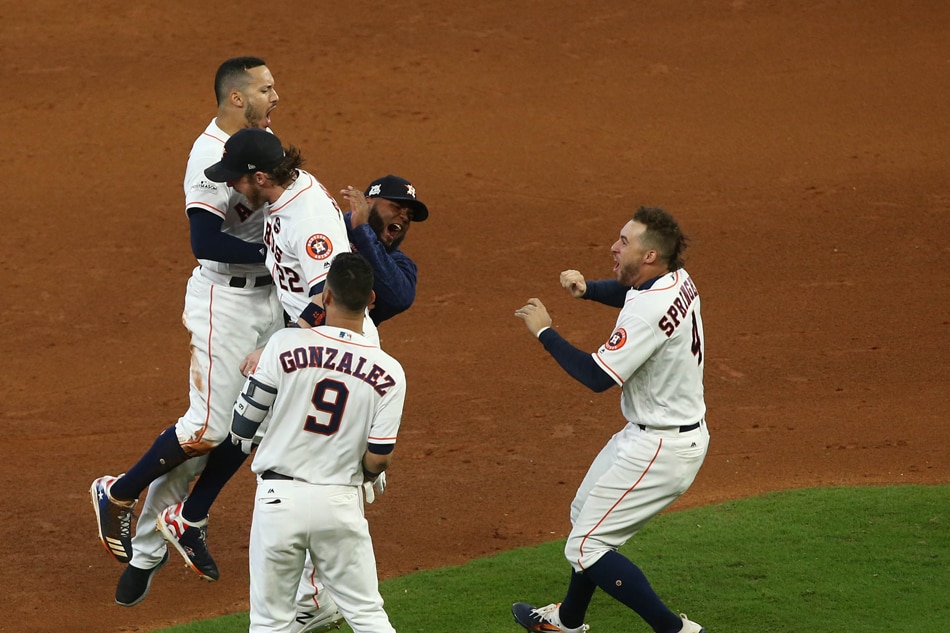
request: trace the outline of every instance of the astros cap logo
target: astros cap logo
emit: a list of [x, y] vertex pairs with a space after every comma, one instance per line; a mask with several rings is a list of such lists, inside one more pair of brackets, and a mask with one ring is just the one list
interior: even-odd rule
[[625, 330], [623, 328], [619, 328], [613, 332], [605, 345], [606, 349], [610, 351], [614, 351], [621, 348], [625, 344], [627, 337]]
[[333, 250], [331, 241], [325, 234], [315, 234], [309, 237], [306, 244], [306, 252], [312, 259], [319, 260], [323, 260], [327, 258], [331, 255]]

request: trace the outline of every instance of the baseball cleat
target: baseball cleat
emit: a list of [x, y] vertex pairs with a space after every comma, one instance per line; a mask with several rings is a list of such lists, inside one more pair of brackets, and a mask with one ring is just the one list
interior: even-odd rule
[[129, 563], [132, 557], [131, 530], [132, 511], [136, 501], [120, 502], [113, 500], [109, 493], [112, 485], [118, 478], [113, 476], [103, 476], [94, 481], [90, 489], [91, 499], [96, 514], [99, 540], [110, 555], [121, 563]]
[[328, 608], [314, 612], [310, 611], [298, 611], [294, 622], [291, 629], [291, 633], [326, 633], [332, 630], [340, 629], [345, 620], [336, 607], [336, 605], [331, 602]]
[[680, 617], [683, 621], [683, 625], [679, 633], [706, 633], [706, 629], [697, 623], [690, 621], [685, 614], [680, 614]]
[[141, 569], [130, 564], [119, 578], [115, 594], [115, 602], [121, 606], [132, 607], [141, 602], [148, 594], [153, 575], [169, 561], [169, 554], [167, 547], [163, 557], [155, 567], [147, 569]]
[[219, 571], [206, 545], [208, 517], [197, 523], [187, 522], [181, 514], [183, 504], [179, 503], [162, 511], [157, 520], [157, 528], [162, 534], [168, 543], [173, 546], [186, 562], [188, 566], [204, 580], [215, 581], [220, 577]]
[[519, 602], [513, 604], [511, 610], [516, 622], [530, 632], [535, 633], [582, 633], [589, 630], [589, 626], [584, 624], [576, 628], [566, 628], [560, 621], [558, 612], [560, 603], [550, 604], [544, 607], [535, 608], [526, 603]]

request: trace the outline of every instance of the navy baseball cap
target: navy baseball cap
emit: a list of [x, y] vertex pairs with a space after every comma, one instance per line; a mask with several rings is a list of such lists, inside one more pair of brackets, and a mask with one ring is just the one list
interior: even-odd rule
[[243, 175], [260, 171], [266, 172], [278, 166], [284, 158], [284, 152], [280, 139], [270, 132], [257, 128], [246, 128], [238, 131], [226, 141], [222, 158], [219, 162], [205, 169], [204, 174], [212, 182], [226, 182], [240, 179]]
[[383, 198], [388, 200], [406, 202], [406, 206], [413, 210], [411, 221], [421, 222], [427, 219], [429, 214], [427, 206], [416, 198], [416, 190], [410, 182], [400, 177], [391, 174], [373, 181], [364, 192], [367, 198], [374, 197]]

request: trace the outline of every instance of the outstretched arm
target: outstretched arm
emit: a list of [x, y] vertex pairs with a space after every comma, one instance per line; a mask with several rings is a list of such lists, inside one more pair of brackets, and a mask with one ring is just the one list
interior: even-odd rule
[[526, 305], [515, 311], [515, 316], [523, 319], [529, 331], [537, 337], [559, 365], [574, 379], [596, 392], [603, 392], [615, 384], [612, 378], [594, 361], [593, 357], [572, 345], [551, 328], [552, 321], [544, 305], [537, 298], [531, 298]]

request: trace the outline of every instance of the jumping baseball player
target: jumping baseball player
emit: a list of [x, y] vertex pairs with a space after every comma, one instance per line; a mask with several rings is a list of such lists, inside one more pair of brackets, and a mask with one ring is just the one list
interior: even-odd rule
[[[193, 251], [199, 263], [188, 282], [183, 319], [191, 337], [190, 407], [177, 423], [164, 431], [144, 456], [122, 476], [103, 476], [92, 482], [91, 493], [101, 543], [116, 560], [129, 563], [116, 588], [116, 603], [132, 607], [146, 596], [153, 574], [169, 559], [164, 540], [154, 529], [159, 512], [185, 498], [190, 481], [201, 471], [206, 455], [227, 437], [232, 407], [244, 380], [238, 368], [247, 353], [262, 346], [283, 324], [283, 317], [273, 284], [264, 263], [263, 212], [236, 191], [207, 180], [202, 170], [221, 158], [227, 138], [239, 130], [250, 126], [263, 132], [278, 101], [271, 72], [260, 58], [246, 57], [227, 60], [217, 69], [215, 91], [218, 103], [217, 115], [194, 143], [186, 170], [184, 187]], [[207, 516], [181, 522], [180, 544], [190, 565], [205, 579], [215, 580], [219, 573], [205, 546]], [[131, 535], [132, 508], [147, 485], [149, 489], [139, 521], [145, 528]]]
[[[267, 205], [264, 241], [267, 247], [266, 263], [277, 288], [278, 296], [285, 311], [302, 327], [311, 327], [323, 323], [322, 292], [328, 269], [337, 254], [351, 251], [341, 209], [315, 177], [299, 167], [304, 163], [298, 150], [292, 147], [285, 151], [277, 136], [249, 128], [238, 132], [227, 141], [225, 154], [219, 162], [205, 170], [207, 178], [215, 182], [224, 182], [243, 194], [255, 204]], [[314, 576], [310, 559], [300, 579], [300, 611], [294, 625], [294, 633], [320, 631], [340, 618]], [[379, 343], [376, 327], [367, 313], [362, 332], [369, 340]], [[241, 366], [249, 374], [256, 365], [257, 354]], [[380, 476], [376, 489], [382, 491], [386, 481]], [[371, 486], [367, 486], [368, 501], [374, 492]], [[187, 510], [193, 502], [189, 499], [183, 507]]]
[[250, 633], [291, 630], [296, 612], [295, 594], [307, 551], [316, 564], [316, 571], [355, 633], [394, 633], [379, 594], [375, 559], [360, 492], [363, 482], [377, 478], [390, 464], [403, 409], [406, 388], [404, 373], [399, 363], [363, 334], [366, 308], [372, 299], [372, 269], [368, 262], [356, 253], [343, 253], [335, 257], [327, 275], [323, 296], [326, 324], [312, 328], [288, 328], [272, 336], [235, 406], [231, 433], [235, 443], [251, 442], [269, 409], [273, 411], [251, 465], [258, 479], [249, 550], [250, 572]]
[[592, 463], [575, 496], [570, 513], [572, 527], [564, 552], [573, 569], [564, 601], [539, 608], [518, 601], [511, 608], [516, 622], [529, 631], [576, 633], [588, 630], [583, 618], [597, 586], [633, 610], [658, 633], [704, 633], [705, 629], [682, 614], [678, 616], [661, 601], [640, 569], [617, 549], [688, 489], [702, 465], [708, 446], [703, 385], [704, 335], [697, 287], [683, 267], [682, 254], [687, 242], [675, 220], [663, 209], [640, 207], [622, 229], [612, 248], [615, 279], [588, 283], [577, 270], [562, 271], [560, 284], [574, 296], [621, 308], [613, 332], [595, 354], [587, 354], [574, 347], [551, 328], [552, 321], [544, 305], [534, 297], [515, 312], [568, 374], [594, 391], [603, 391], [616, 384], [622, 387], [621, 411], [628, 424], [611, 438]]

